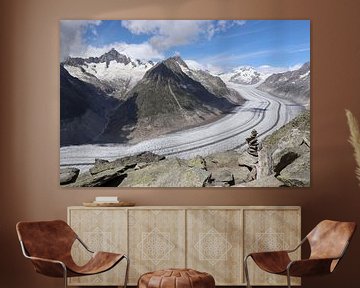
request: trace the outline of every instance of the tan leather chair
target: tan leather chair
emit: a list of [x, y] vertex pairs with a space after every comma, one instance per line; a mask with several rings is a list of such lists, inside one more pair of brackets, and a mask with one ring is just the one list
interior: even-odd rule
[[[343, 256], [356, 229], [356, 223], [352, 222], [341, 222], [328, 220], [324, 220], [317, 225], [301, 242], [295, 249], [283, 251], [276, 251], [251, 253], [244, 258], [244, 270], [247, 283], [247, 287], [251, 287], [249, 277], [247, 263], [248, 258], [251, 257], [258, 266], [263, 270], [270, 273], [282, 275], [286, 275], [289, 288], [291, 287], [290, 276], [300, 277], [320, 275], [332, 273]], [[291, 261], [289, 254], [295, 251], [308, 240], [311, 249], [311, 253], [309, 259]]]
[[[126, 288], [128, 276], [129, 259], [126, 255], [106, 252], [93, 252], [85, 245], [67, 223], [61, 220], [56, 220], [52, 221], [28, 222], [21, 222], [17, 223], [16, 228], [22, 251], [25, 257], [30, 259], [36, 271], [46, 276], [64, 278], [64, 286], [67, 287], [67, 277], [71, 277], [86, 276], [101, 273], [111, 269], [123, 259], [127, 261], [126, 271], [124, 284], [124, 288]], [[71, 257], [71, 247], [77, 239], [92, 256], [90, 260], [83, 266], [78, 266]]]

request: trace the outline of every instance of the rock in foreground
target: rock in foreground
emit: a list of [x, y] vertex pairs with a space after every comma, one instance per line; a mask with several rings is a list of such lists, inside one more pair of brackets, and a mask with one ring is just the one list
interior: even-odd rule
[[69, 184], [75, 182], [79, 174], [80, 170], [77, 168], [62, 168], [64, 169], [60, 169], [60, 185], [64, 185]]

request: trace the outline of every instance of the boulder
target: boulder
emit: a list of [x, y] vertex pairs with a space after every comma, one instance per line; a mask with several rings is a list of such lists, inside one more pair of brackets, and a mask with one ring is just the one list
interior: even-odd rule
[[304, 187], [310, 187], [310, 153], [307, 153], [296, 159], [290, 164], [283, 169], [277, 177], [281, 181], [287, 186]]
[[77, 168], [73, 168], [69, 167], [71, 168], [66, 168], [60, 169], [60, 185], [64, 185], [69, 184], [75, 182], [79, 174], [80, 170]]
[[204, 158], [200, 156], [196, 156], [196, 157], [191, 159], [187, 161], [187, 165], [190, 167], [192, 167], [202, 169], [206, 169], [206, 162]]
[[148, 166], [136, 171], [130, 171], [125, 179], [120, 183], [119, 187], [204, 187], [210, 177], [210, 173], [204, 169], [196, 167], [189, 167], [188, 162], [177, 158], [170, 159], [167, 159], [157, 162], [152, 163]]
[[233, 174], [235, 183], [235, 185], [238, 184], [246, 182], [248, 182], [250, 177], [249, 178], [249, 173], [251, 173], [247, 167], [243, 166], [239, 166], [235, 169], [231, 170]]
[[232, 172], [225, 168], [221, 168], [217, 170], [216, 170], [211, 173], [211, 182], [216, 186], [225, 186], [223, 187], [231, 186], [235, 184], [234, 176], [232, 173]]
[[71, 184], [67, 185], [67, 187], [117, 187], [126, 176], [124, 172], [128, 169], [124, 166], [121, 167], [118, 167], [114, 169], [110, 169], [94, 174], [87, 172], [83, 173], [78, 177], [76, 182]]
[[250, 171], [251, 170], [255, 167], [258, 162], [258, 157], [251, 155], [247, 152], [245, 150], [238, 158], [238, 165], [243, 167], [247, 167]]
[[116, 166], [114, 162], [111, 162], [107, 160], [101, 159], [95, 159], [95, 163], [94, 166], [89, 169], [89, 172], [93, 175], [94, 175], [103, 171], [110, 170], [110, 169], [114, 169]]
[[206, 165], [207, 170], [211, 170], [221, 168], [229, 168], [230, 170], [234, 170], [231, 168], [237, 168], [238, 164], [237, 159], [239, 155], [236, 151], [231, 150], [229, 151], [221, 152], [212, 154], [205, 157]]
[[245, 183], [238, 184], [233, 187], [280, 187], [285, 186], [283, 182], [277, 179], [274, 175], [269, 175], [271, 176], [268, 176]]
[[250, 171], [248, 174], [246, 180], [245, 178], [245, 182], [249, 182], [255, 180], [257, 177], [257, 169], [255, 165]]
[[134, 170], [139, 170], [144, 168], [150, 165], [150, 163], [148, 163], [140, 162], [139, 164], [138, 162], [134, 168]]
[[146, 163], [157, 162], [161, 160], [165, 159], [165, 156], [158, 155], [151, 152], [146, 151], [144, 152], [136, 155], [123, 157], [110, 162], [106, 160], [100, 159], [96, 159], [95, 161], [95, 165], [91, 168], [89, 170], [92, 175], [94, 175], [103, 171], [115, 169], [119, 167], [123, 167], [124, 166], [128, 168], [134, 168], [139, 163]]

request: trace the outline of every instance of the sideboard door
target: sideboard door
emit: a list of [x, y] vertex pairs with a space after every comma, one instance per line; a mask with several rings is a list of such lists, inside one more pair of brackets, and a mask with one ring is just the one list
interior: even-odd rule
[[[68, 220], [69, 224], [89, 248], [94, 251], [102, 251], [120, 253], [127, 253], [127, 213], [126, 209], [78, 209], [69, 209], [68, 216]], [[68, 280], [70, 285], [88, 285], [97, 286], [114, 285], [118, 286], [123, 284], [126, 264], [122, 261], [116, 266], [107, 272], [91, 276], [79, 277], [73, 277]], [[72, 254], [76, 263], [83, 264], [89, 260], [89, 254], [77, 240], [72, 249]]]
[[152, 271], [169, 268], [185, 268], [185, 210], [177, 209], [158, 209], [129, 209], [129, 256], [131, 260], [131, 265], [129, 283], [136, 285], [137, 281], [141, 274]]
[[[263, 209], [244, 209], [244, 255], [254, 252], [284, 250], [293, 249], [300, 243], [301, 233], [300, 229], [301, 225], [300, 220], [300, 209], [297, 208], [293, 209], [279, 208], [281, 209], [272, 209], [265, 208]], [[254, 263], [252, 259], [248, 259], [250, 281], [252, 285], [286, 285], [287, 281], [285, 276], [281, 276], [264, 272]], [[301, 255], [300, 249], [291, 255], [293, 259], [300, 259]], [[292, 278], [292, 285], [298, 285], [301, 283], [299, 278]]]
[[211, 209], [197, 210], [189, 210], [187, 212], [187, 266], [199, 271], [204, 271], [213, 275], [215, 279], [216, 285], [238, 285], [242, 283], [243, 244], [242, 220], [242, 210]]

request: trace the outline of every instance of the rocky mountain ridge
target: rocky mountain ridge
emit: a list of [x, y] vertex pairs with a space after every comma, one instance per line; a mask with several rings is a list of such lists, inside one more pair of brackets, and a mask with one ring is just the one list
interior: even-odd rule
[[274, 74], [268, 77], [263, 83], [259, 85], [258, 89], [262, 91], [267, 92], [275, 96], [291, 100], [297, 103], [307, 105], [310, 103], [310, 62], [306, 62], [308, 63], [303, 64], [300, 68], [296, 70], [279, 73]]
[[[113, 49], [99, 57], [79, 58], [68, 58], [61, 66], [61, 105], [62, 109], [61, 122], [62, 136], [61, 145], [104, 143], [122, 143], [130, 141], [135, 142], [178, 130], [192, 127], [215, 120], [244, 102], [243, 98], [234, 90], [228, 88], [220, 78], [204, 71], [194, 71], [178, 56], [171, 57], [158, 63], [140, 61], [136, 63], [130, 58]], [[97, 113], [88, 113], [85, 119], [82, 113], [73, 113], [71, 121], [65, 117], [68, 111], [78, 111], [89, 105], [85, 102], [98, 102]], [[78, 94], [82, 97], [71, 97]], [[69, 87], [68, 83], [76, 84]], [[75, 131], [79, 132], [77, 137]], [[94, 129], [90, 129], [93, 124]]]
[[133, 59], [123, 54], [112, 48], [111, 50], [98, 57], [90, 57], [86, 58], [74, 57], [76, 58], [68, 57], [62, 64], [67, 71], [74, 77], [91, 84], [95, 86], [111, 96], [119, 99], [123, 99], [128, 91], [143, 77], [146, 71], [156, 64], [152, 61], [143, 61], [139, 59]]
[[[108, 123], [99, 139], [105, 142], [117, 142], [119, 138], [127, 137], [131, 141], [137, 141], [146, 139], [146, 137], [154, 137], [177, 130], [196, 126], [207, 121], [211, 121], [230, 111], [242, 103], [240, 94], [237, 97], [237, 103], [233, 103], [226, 96], [231, 94], [230, 90], [226, 88], [226, 85], [219, 79], [223, 85], [223, 89], [216, 90], [212, 88], [218, 84], [207, 84], [208, 89], [191, 74], [184, 73], [182, 66], [186, 65], [180, 57], [171, 57], [158, 63], [146, 72], [144, 76], [127, 94], [126, 100], [122, 104], [117, 107], [109, 117]], [[210, 79], [213, 75], [205, 79]]]

